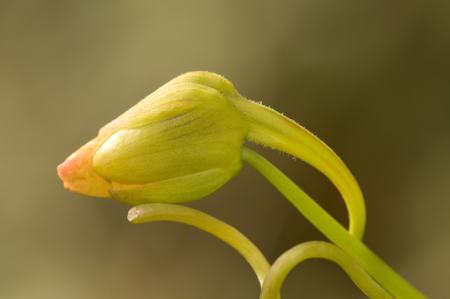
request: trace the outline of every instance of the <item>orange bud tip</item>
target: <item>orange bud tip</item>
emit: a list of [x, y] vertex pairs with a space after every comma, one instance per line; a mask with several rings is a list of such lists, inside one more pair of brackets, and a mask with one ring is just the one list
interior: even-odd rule
[[98, 175], [93, 168], [92, 162], [96, 147], [96, 140], [94, 139], [69, 156], [66, 160], [57, 167], [57, 171], [59, 176], [63, 182], [65, 188], [71, 191], [90, 196], [111, 198], [109, 191], [111, 187], [111, 183]]

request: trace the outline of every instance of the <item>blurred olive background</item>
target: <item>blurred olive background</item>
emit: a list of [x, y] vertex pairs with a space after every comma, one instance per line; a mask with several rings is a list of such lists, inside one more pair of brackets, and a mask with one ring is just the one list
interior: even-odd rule
[[[271, 106], [300, 122], [323, 139], [342, 157], [359, 181], [367, 199], [368, 224], [365, 242], [417, 287], [433, 298], [448, 298], [448, 278], [450, 274], [450, 172], [450, 1], [342, 1], [320, 0], [278, 1], [134, 1], [10, 1], [0, 0], [0, 166], [0, 298], [217, 298], [258, 298], [259, 290], [254, 274], [239, 255], [220, 241], [196, 229], [173, 223], [130, 225], [126, 219], [128, 207], [113, 201], [83, 197], [64, 190], [56, 174], [55, 167], [73, 151], [95, 135], [99, 128], [167, 81], [187, 70], [208, 70], [223, 74], [232, 81], [243, 95]], [[254, 170], [245, 167], [241, 174], [216, 193], [191, 205], [216, 216], [237, 227], [259, 246], [271, 261], [298, 242], [324, 238]], [[291, 273], [283, 289], [283, 298], [363, 298], [361, 294], [341, 270], [328, 261], [307, 261]], [[267, 149], [259, 149], [345, 225], [345, 207], [331, 184], [321, 175], [303, 163]]]

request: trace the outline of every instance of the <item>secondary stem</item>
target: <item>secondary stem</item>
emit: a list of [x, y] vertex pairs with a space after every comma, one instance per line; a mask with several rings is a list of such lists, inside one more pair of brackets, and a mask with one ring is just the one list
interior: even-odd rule
[[265, 276], [268, 271], [270, 266], [267, 260], [258, 248], [247, 238], [235, 228], [203, 212], [187, 207], [179, 205], [153, 203], [151, 204], [145, 204], [134, 207], [128, 212], [128, 220], [133, 223], [140, 223], [160, 221], [170, 221], [187, 224], [193, 226], [209, 233], [220, 239], [239, 252], [250, 265], [255, 273], [262, 287]]
[[284, 281], [292, 269], [300, 263], [308, 259], [319, 258], [328, 260], [333, 262], [340, 266], [349, 276], [354, 283], [370, 298], [385, 299], [392, 299], [391, 295], [379, 285], [373, 279], [357, 262], [341, 249], [331, 243], [320, 241], [310, 241], [298, 245], [290, 249], [281, 255], [275, 262], [267, 274], [262, 289], [260, 299], [268, 299], [275, 298], [280, 292], [281, 287]]
[[349, 220], [349, 232], [357, 238], [362, 239], [365, 230], [366, 216], [365, 205], [363, 196], [357, 182], [348, 168], [335, 152], [320, 139], [298, 123], [282, 114], [270, 108], [258, 103], [240, 97], [232, 100], [234, 104], [246, 117], [250, 127], [248, 132], [247, 139], [258, 144], [280, 150], [304, 161], [318, 170], [331, 180], [341, 194], [346, 204]]
[[374, 253], [363, 243], [352, 235], [339, 223], [322, 208], [282, 172], [267, 160], [256, 152], [244, 147], [241, 158], [257, 170], [269, 181], [321, 232], [334, 243], [352, 257], [384, 288], [396, 298], [403, 298], [407, 299], [420, 298], [426, 298], [423, 294], [404, 279]]

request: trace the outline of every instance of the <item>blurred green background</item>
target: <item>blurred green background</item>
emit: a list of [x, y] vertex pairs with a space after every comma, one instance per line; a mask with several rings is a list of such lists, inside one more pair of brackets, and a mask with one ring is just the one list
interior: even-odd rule
[[[55, 167], [69, 154], [96, 134], [99, 128], [171, 78], [190, 70], [208, 70], [223, 74], [232, 81], [243, 95], [265, 103], [295, 119], [322, 138], [342, 157], [359, 181], [367, 200], [368, 216], [366, 243], [411, 282], [432, 298], [448, 298], [448, 279], [450, 275], [450, 137], [450, 2], [446, 0], [420, 1], [341, 1], [319, 0], [275, 1], [43, 1], [0, 0], [0, 170], [0, 298], [159, 298], [258, 298], [259, 290], [254, 274], [238, 254], [213, 237], [189, 227], [171, 223], [132, 225], [126, 221], [127, 206], [112, 201], [88, 198], [67, 192], [57, 177]], [[211, 213], [237, 227], [259, 246], [271, 261], [285, 250], [300, 242], [324, 238], [255, 171], [246, 166], [241, 174], [216, 193], [191, 205]], [[283, 288], [283, 298], [363, 298], [361, 294], [340, 269], [326, 261], [309, 261], [294, 270]], [[336, 191], [325, 178], [303, 163], [262, 148], [263, 153], [287, 173], [342, 223], [346, 224], [345, 208]]]

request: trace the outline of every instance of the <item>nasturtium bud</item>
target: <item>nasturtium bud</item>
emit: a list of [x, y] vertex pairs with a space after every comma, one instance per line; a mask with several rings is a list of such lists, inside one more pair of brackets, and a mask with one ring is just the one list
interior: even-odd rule
[[198, 199], [214, 192], [240, 171], [241, 156], [244, 139], [280, 150], [301, 159], [325, 174], [338, 189], [346, 203], [350, 219], [350, 232], [360, 238], [363, 234], [365, 223], [365, 208], [362, 194], [356, 181], [341, 159], [326, 144], [299, 124], [274, 110], [245, 98], [239, 94], [231, 82], [219, 75], [207, 72], [190, 72], [173, 79], [101, 129], [97, 137], [83, 146], [57, 168], [66, 188], [86, 195], [114, 198], [134, 205], [148, 202], [177, 203]]
[[78, 150], [58, 167], [58, 172], [66, 187], [73, 191], [88, 195], [102, 197], [110, 197], [132, 204], [151, 202], [186, 202], [206, 196], [219, 188], [240, 171], [241, 165], [241, 151], [248, 126], [242, 115], [231, 103], [228, 97], [237, 93], [230, 81], [216, 74], [205, 72], [194, 72], [177, 77], [160, 88], [101, 129], [97, 137]]

